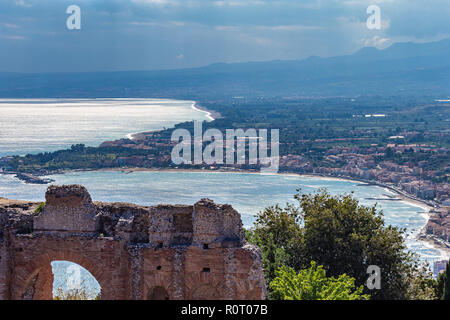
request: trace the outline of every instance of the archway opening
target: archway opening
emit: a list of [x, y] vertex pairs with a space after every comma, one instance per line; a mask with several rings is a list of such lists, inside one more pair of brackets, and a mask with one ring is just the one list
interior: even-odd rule
[[160, 286], [156, 286], [149, 290], [147, 297], [148, 300], [169, 300], [169, 295], [165, 288]]
[[97, 280], [88, 270], [77, 264], [69, 261], [52, 261], [51, 265], [53, 274], [53, 300], [97, 300], [101, 298], [101, 287]]

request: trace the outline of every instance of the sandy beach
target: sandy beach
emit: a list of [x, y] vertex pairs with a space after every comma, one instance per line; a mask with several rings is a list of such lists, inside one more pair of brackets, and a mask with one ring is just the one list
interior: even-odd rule
[[[191, 108], [194, 110], [205, 113], [208, 120], [213, 121], [216, 119], [222, 118], [221, 114], [217, 112], [198, 105], [197, 102], [193, 101], [189, 101], [191, 104]], [[145, 139], [145, 136], [155, 132], [162, 131], [160, 130], [155, 130], [151, 131], [132, 133], [129, 134], [125, 137], [131, 140], [140, 140]]]
[[219, 112], [212, 110], [210, 110], [198, 104], [194, 101], [191, 102], [193, 103], [192, 108], [195, 110], [206, 112], [211, 121], [222, 118], [222, 116]]

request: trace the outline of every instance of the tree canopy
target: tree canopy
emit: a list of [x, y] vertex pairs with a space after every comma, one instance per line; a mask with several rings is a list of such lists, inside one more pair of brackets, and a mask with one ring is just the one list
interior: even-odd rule
[[363, 286], [356, 288], [355, 283], [355, 279], [344, 274], [336, 278], [326, 276], [326, 272], [322, 266], [317, 266], [316, 262], [312, 261], [310, 267], [302, 270], [297, 274], [294, 269], [284, 266], [279, 268], [276, 272], [276, 277], [271, 281], [270, 285], [272, 292], [273, 299], [290, 300], [368, 300], [370, 296], [362, 294], [363, 290]]
[[294, 197], [298, 204], [288, 204], [283, 208], [278, 205], [267, 208], [258, 214], [255, 227], [247, 232], [248, 240], [261, 247], [266, 279], [269, 286], [269, 297], [274, 298], [270, 284], [277, 276], [277, 270], [282, 266], [287, 266], [297, 272], [310, 267], [311, 261], [316, 261], [330, 277], [338, 277], [344, 274], [355, 279], [356, 287], [364, 286], [369, 276], [367, 267], [374, 265], [381, 269], [381, 289], [370, 290], [365, 286], [363, 294], [370, 294], [372, 299], [411, 299], [418, 295], [428, 296], [423, 291], [428, 291], [432, 283], [428, 274], [420, 269], [417, 257], [407, 249], [404, 239], [405, 230], [385, 224], [382, 211], [375, 206], [367, 207], [360, 204], [351, 194], [334, 196], [322, 189], [312, 194], [302, 194], [300, 188]]
[[437, 290], [436, 294], [440, 300], [450, 300], [450, 262], [447, 262], [446, 269], [444, 272], [439, 275], [437, 282]]

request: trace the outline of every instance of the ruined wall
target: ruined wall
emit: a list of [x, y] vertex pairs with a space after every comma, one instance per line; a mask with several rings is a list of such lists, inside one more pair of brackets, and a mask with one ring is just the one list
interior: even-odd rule
[[96, 210], [89, 194], [83, 186], [72, 186], [69, 188], [59, 188], [55, 186], [48, 187], [45, 197], [46, 201], [42, 213], [34, 218], [34, 232], [45, 231], [61, 231], [84, 233], [96, 232], [97, 228]]
[[53, 280], [50, 263], [59, 260], [74, 262], [87, 269], [98, 281], [102, 289], [101, 299], [265, 299], [265, 289], [261, 253], [257, 247], [245, 244], [240, 216], [230, 205], [218, 205], [205, 198], [192, 206], [184, 205], [163, 205], [148, 207], [122, 203], [105, 203], [93, 202], [87, 190], [83, 186], [73, 185], [59, 187], [55, 186], [49, 187], [46, 194], [46, 204], [41, 212], [35, 213], [38, 203], [22, 202], [0, 199], [0, 299], [51, 299]]
[[8, 295], [9, 285], [9, 281], [10, 275], [8, 267], [8, 259], [6, 247], [6, 242], [3, 237], [0, 236], [0, 299], [6, 299]]

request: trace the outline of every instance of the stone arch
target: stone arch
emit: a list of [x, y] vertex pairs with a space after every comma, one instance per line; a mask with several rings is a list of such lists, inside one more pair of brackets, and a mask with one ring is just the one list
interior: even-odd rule
[[36, 285], [42, 286], [45, 283], [45, 292], [39, 292], [38, 295], [33, 297], [35, 299], [52, 299], [53, 297], [52, 292], [48, 292], [53, 285], [53, 274], [51, 271], [51, 262], [56, 261], [66, 261], [78, 264], [87, 270], [98, 282], [101, 288], [101, 299], [108, 299], [110, 290], [108, 288], [102, 268], [88, 258], [76, 252], [70, 251], [53, 251], [45, 253], [39, 254], [26, 266], [17, 270], [16, 270], [18, 282], [15, 286], [16, 290], [14, 299], [23, 299], [26, 292], [30, 289], [30, 285], [35, 281]]
[[49, 300], [53, 299], [52, 291], [53, 285], [53, 275], [51, 266], [44, 266], [39, 269], [37, 274], [27, 283], [26, 288], [21, 297], [24, 300], [33, 300], [31, 299], [40, 300]]
[[169, 294], [165, 288], [161, 286], [157, 286], [150, 289], [147, 294], [147, 300], [169, 300]]
[[[144, 299], [148, 296], [158, 298], [169, 296], [170, 299], [231, 299], [258, 296], [258, 289], [265, 295], [265, 289], [260, 251], [255, 247], [244, 245], [239, 214], [227, 205], [218, 205], [208, 200], [202, 200], [194, 206], [163, 205], [152, 207], [143, 207], [131, 204], [93, 202], [85, 188], [78, 185], [66, 186], [50, 186], [46, 194], [46, 201], [39, 214], [31, 214], [40, 204], [29, 202], [20, 202], [0, 199], [0, 210], [5, 218], [0, 228], [0, 232], [6, 240], [0, 246], [0, 298], [19, 300], [25, 297], [36, 299], [53, 299], [53, 278], [52, 261], [68, 261], [79, 265], [88, 271], [97, 281], [101, 288], [101, 298], [105, 300], [122, 299]], [[249, 287], [237, 288], [236, 282], [249, 282]]]
[[190, 275], [186, 279], [186, 299], [191, 300], [215, 300], [222, 299], [226, 298], [223, 293], [223, 284], [220, 278], [210, 274], [211, 273], [200, 272], [202, 273], [194, 273]]
[[[174, 289], [173, 282], [170, 275], [166, 274], [162, 275], [158, 274], [153, 275], [145, 277], [145, 291], [148, 294], [142, 298], [149, 300], [172, 300], [177, 298], [174, 293]], [[167, 299], [151, 299], [149, 298], [155, 288], [162, 288], [167, 294]]]
[[101, 289], [100, 285], [93, 275], [87, 270], [78, 264], [68, 261], [52, 261], [51, 265], [53, 277], [52, 275], [51, 291], [53, 294], [53, 298], [63, 299], [67, 296], [69, 299], [76, 293], [77, 299], [88, 300], [96, 300], [101, 298]]

